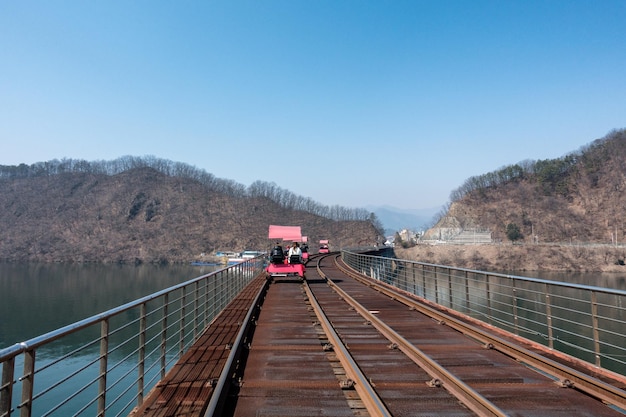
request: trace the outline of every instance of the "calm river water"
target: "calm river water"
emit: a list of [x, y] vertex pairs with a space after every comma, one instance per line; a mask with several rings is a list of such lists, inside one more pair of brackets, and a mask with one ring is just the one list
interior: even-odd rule
[[[208, 266], [176, 265], [165, 266], [143, 265], [139, 266], [84, 264], [12, 264], [0, 263], [0, 349], [59, 328], [155, 292], [215, 270], [218, 267]], [[506, 272], [515, 275], [521, 275], [587, 285], [626, 290], [626, 274], [590, 273], [543, 273], [533, 274], [518, 272]]]
[[211, 266], [172, 265], [168, 266], [143, 265], [139, 266], [84, 264], [12, 264], [0, 263], [0, 349], [32, 338], [174, 285], [213, 271], [218, 268]]

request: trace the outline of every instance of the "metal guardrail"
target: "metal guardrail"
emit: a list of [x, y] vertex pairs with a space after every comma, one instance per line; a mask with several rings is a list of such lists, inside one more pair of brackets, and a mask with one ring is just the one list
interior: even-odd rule
[[141, 404], [145, 395], [153, 387], [200, 336], [205, 328], [246, 285], [264, 270], [264, 257], [257, 257], [242, 263], [201, 276], [24, 342], [0, 350], [0, 363], [3, 367], [0, 389], [0, 417], [9, 417], [19, 412], [20, 417], [41, 416], [113, 416], [127, 415], [136, 406]]
[[[182, 283], [46, 334], [1, 350], [0, 417], [21, 416], [126, 416], [199, 337], [215, 316], [255, 277], [263, 271], [264, 259], [260, 257]], [[423, 263], [343, 251], [343, 261], [356, 271], [432, 301], [586, 361], [596, 366], [626, 375], [626, 291], [614, 290]]]
[[363, 274], [510, 332], [610, 371], [626, 376], [626, 291], [487, 272], [356, 253], [349, 251], [342, 251], [342, 259], [351, 268]]

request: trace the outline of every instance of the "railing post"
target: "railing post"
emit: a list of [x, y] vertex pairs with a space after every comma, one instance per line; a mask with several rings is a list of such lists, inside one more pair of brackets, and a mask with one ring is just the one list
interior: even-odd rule
[[372, 272], [372, 278], [379, 280], [379, 281], [382, 280], [381, 271], [382, 273], [381, 266], [381, 261], [378, 259], [369, 259], [367, 263], [363, 262], [362, 263], [362, 268], [366, 268], [369, 267], [369, 268]]
[[469, 273], [466, 269], [465, 274], [465, 291], [466, 307], [468, 312], [471, 312], [470, 303], [470, 299], [469, 280]]
[[145, 355], [146, 349], [145, 345], [146, 341], [146, 331], [147, 327], [146, 320], [146, 303], [142, 303], [140, 307], [139, 332], [138, 363], [138, 380], [137, 385], [138, 389], [137, 400], [137, 406], [141, 406], [143, 402], [144, 394], [145, 368]]
[[365, 269], [368, 267], [372, 272], [371, 274], [374, 279], [378, 280], [382, 280], [381, 271], [381, 265], [380, 267], [381, 261], [378, 259], [369, 259], [367, 263], [363, 260], [362, 265], [361, 267]]
[[452, 269], [451, 268], [447, 268], [448, 278], [448, 282], [449, 300], [450, 306], [452, 309], [454, 304], [453, 299], [453, 292], [452, 279], [451, 275], [452, 275], [451, 271]]
[[421, 266], [422, 276], [422, 297], [425, 298], [426, 298], [426, 266], [422, 264]]
[[591, 301], [593, 333], [595, 359], [596, 366], [600, 367], [601, 365], [600, 345], [599, 336], [598, 310], [597, 300], [597, 296], [596, 291], [591, 291]]
[[35, 356], [36, 355], [35, 350], [31, 349], [24, 352], [24, 370], [23, 374], [24, 376], [21, 381], [22, 383], [22, 401], [20, 405], [20, 417], [30, 417], [32, 414], [32, 403], [34, 384]]
[[2, 374], [2, 378], [0, 388], [0, 415], [9, 417], [11, 413], [12, 402], [14, 370], [15, 364], [15, 358], [14, 356], [9, 359], [3, 363]]
[[220, 284], [220, 290], [219, 292], [223, 293], [223, 297], [220, 300], [220, 308], [217, 310], [219, 311], [221, 310], [223, 305], [224, 305], [224, 300], [230, 298], [230, 274], [231, 274], [230, 270], [226, 270], [222, 272], [220, 281], [219, 286]]
[[220, 277], [216, 277], [215, 284], [215, 303], [213, 306], [213, 318], [221, 308], [222, 300], [227, 290], [224, 289], [225, 285], [225, 275], [224, 271], [220, 271], [219, 276]]
[[512, 279], [512, 284], [513, 308], [513, 321], [515, 333], [517, 335], [519, 335], [519, 327], [517, 306], [518, 302], [517, 295], [517, 290], [515, 286], [516, 280]]
[[[362, 268], [367, 269], [368, 266], [375, 271], [376, 271], [376, 265], [380, 263], [379, 261], [373, 258], [369, 258], [365, 259], [365, 258], [359, 256], [353, 255], [353, 261], [352, 259], [353, 264], [356, 260], [356, 264]], [[380, 280], [380, 269], [379, 271], [378, 269], [376, 278]]]
[[230, 269], [229, 269], [227, 274], [228, 278], [228, 290], [227, 294], [228, 294], [227, 298], [225, 300], [224, 305], [226, 305], [231, 298], [232, 298], [235, 293], [236, 274], [236, 270]]
[[[226, 300], [230, 300], [235, 292], [234, 286], [235, 280], [233, 277], [234, 273], [234, 271], [232, 268], [228, 270], [227, 275], [228, 287], [227, 296]], [[223, 303], [226, 304], [227, 302]]]
[[199, 316], [200, 318], [199, 304], [200, 294], [199, 283], [197, 280], [194, 285], [195, 285], [194, 298], [194, 312], [193, 337], [194, 343], [198, 339], [199, 327]]
[[214, 316], [222, 309], [223, 299], [228, 296], [228, 275], [227, 271], [220, 271], [219, 278], [216, 282], [216, 303], [215, 307]]
[[546, 318], [548, 334], [548, 344], [549, 348], [554, 349], [553, 331], [552, 320], [551, 307], [551, 303], [549, 291], [548, 284], [544, 284], [545, 297], [546, 307]]
[[403, 271], [404, 287], [403, 289], [408, 292], [410, 292], [412, 288], [412, 286], [410, 283], [411, 278], [412, 280], [412, 276], [409, 269], [412, 265], [409, 261], [403, 261]]
[[98, 416], [101, 417], [105, 416], [106, 404], [107, 380], [107, 372], [109, 332], [109, 320], [108, 318], [101, 321], [100, 351], [100, 361], [99, 359], [100, 367], [99, 383], [98, 404]]
[[488, 316], [490, 324], [493, 322], [492, 317], [491, 295], [490, 284], [490, 276], [489, 274], [485, 274], [486, 292], [486, 300]]
[[160, 371], [161, 379], [165, 378], [166, 370], [166, 362], [167, 340], [168, 314], [169, 294], [165, 294], [163, 301], [163, 309], [162, 328], [161, 333], [160, 356], [160, 364], [161, 366]]
[[209, 324], [210, 320], [209, 321], [210, 311], [210, 294], [209, 281], [209, 277], [207, 277], [204, 281], [204, 304], [205, 304], [203, 309], [204, 313], [204, 323], [203, 328], [207, 328]]
[[439, 304], [439, 300], [438, 281], [437, 266], [434, 266], [434, 285], [435, 297], [435, 301], [438, 305]]
[[180, 322], [179, 331], [179, 353], [178, 358], [182, 357], [184, 350], [185, 340], [185, 326], [186, 304], [186, 287], [182, 287], [181, 292], [182, 290], [181, 300], [180, 319], [179, 324]]

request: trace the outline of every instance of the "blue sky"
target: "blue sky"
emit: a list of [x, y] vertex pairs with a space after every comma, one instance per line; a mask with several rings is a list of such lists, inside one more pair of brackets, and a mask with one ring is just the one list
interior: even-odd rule
[[626, 0], [469, 1], [325, 1], [321, 0], [207, 1], [108, 0], [104, 1], [4, 1], [0, 3], [0, 165], [13, 165], [59, 159], [111, 160], [125, 155], [152, 156], [188, 164], [245, 185], [261, 179], [326, 205], [357, 207], [388, 205], [405, 209], [440, 208], [465, 180], [516, 162], [560, 157], [626, 125]]

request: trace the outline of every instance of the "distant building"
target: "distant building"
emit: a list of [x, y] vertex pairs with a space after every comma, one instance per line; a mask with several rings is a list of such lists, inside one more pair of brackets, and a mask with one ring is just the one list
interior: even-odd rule
[[425, 232], [421, 240], [423, 243], [434, 242], [457, 244], [477, 244], [492, 243], [492, 233], [488, 228], [474, 227], [462, 227], [456, 218], [451, 216], [447, 216], [434, 227]]

